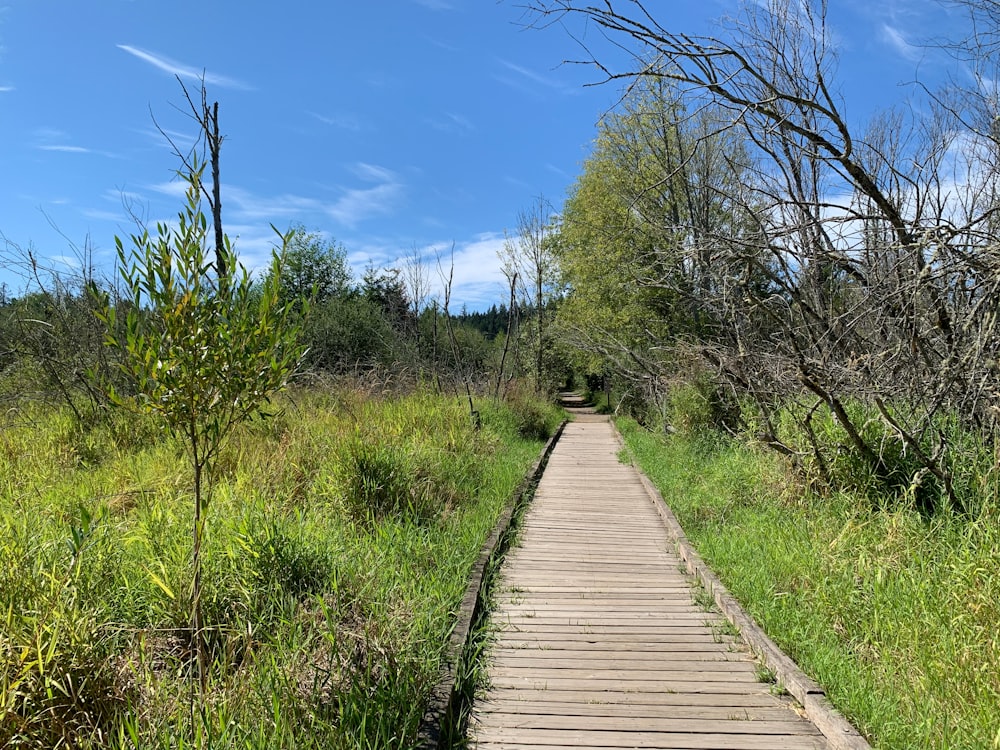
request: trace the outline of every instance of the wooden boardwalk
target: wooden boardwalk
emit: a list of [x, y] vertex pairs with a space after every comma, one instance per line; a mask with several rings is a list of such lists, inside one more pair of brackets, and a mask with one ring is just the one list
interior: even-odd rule
[[827, 741], [815, 726], [798, 713], [790, 699], [772, 694], [771, 686], [758, 681], [756, 663], [742, 646], [724, 632], [722, 615], [708, 613], [693, 603], [692, 589], [660, 519], [634, 469], [617, 461], [619, 444], [611, 424], [598, 417], [582, 417], [566, 429], [551, 458], [523, 524], [519, 545], [507, 555], [492, 623], [498, 632], [489, 658], [488, 689], [475, 701], [469, 727], [470, 746], [482, 750], [555, 750], [561, 748], [716, 748], [720, 750], [828, 748]]

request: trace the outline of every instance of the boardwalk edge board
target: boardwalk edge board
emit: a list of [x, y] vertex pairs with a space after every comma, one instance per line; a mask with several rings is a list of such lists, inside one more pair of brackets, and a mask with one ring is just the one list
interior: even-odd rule
[[470, 576], [447, 647], [438, 681], [429, 694], [418, 731], [416, 750], [438, 750], [453, 727], [448, 725], [456, 721], [456, 706], [459, 695], [460, 667], [473, 632], [473, 626], [482, 609], [482, 591], [491, 562], [500, 553], [516, 511], [538, 484], [549, 458], [564, 430], [568, 420], [564, 420], [543, 448], [538, 459], [512, 495], [489, 536], [484, 543]]
[[[766, 634], [747, 613], [704, 562], [687, 537], [678, 520], [658, 490], [633, 460], [633, 464], [645, 489], [674, 542], [687, 569], [713, 597], [720, 610], [740, 633], [743, 640], [776, 676], [778, 681], [800, 704], [808, 717], [818, 728], [836, 750], [872, 750], [871, 746], [852, 724], [832, 705], [822, 687], [803, 672]], [[616, 429], [619, 442], [624, 449], [624, 442]]]

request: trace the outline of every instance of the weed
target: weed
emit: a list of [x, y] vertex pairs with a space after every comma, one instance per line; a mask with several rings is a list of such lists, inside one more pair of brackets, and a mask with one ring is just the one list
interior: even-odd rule
[[[464, 409], [428, 393], [378, 401], [300, 390], [279, 421], [238, 427], [221, 459], [204, 550], [204, 603], [208, 665], [204, 709], [192, 715], [188, 707], [197, 676], [185, 600], [189, 588], [192, 505], [185, 489], [183, 447], [167, 435], [137, 424], [134, 430], [148, 436], [108, 450], [85, 468], [68, 448], [66, 412], [36, 408], [29, 419], [0, 433], [0, 461], [5, 471], [0, 487], [0, 746], [35, 748], [82, 746], [134, 748], [404, 748], [410, 746], [473, 562], [501, 507], [538, 453], [539, 444], [519, 436], [514, 416], [497, 407], [476, 433]], [[350, 482], [358, 482], [365, 511], [348, 512]], [[95, 426], [94, 437], [129, 428]], [[370, 505], [389, 510], [368, 522]], [[366, 480], [351, 478], [360, 463]]]
[[756, 662], [754, 668], [755, 676], [758, 682], [775, 685], [777, 682], [777, 677], [774, 671], [761, 662]]

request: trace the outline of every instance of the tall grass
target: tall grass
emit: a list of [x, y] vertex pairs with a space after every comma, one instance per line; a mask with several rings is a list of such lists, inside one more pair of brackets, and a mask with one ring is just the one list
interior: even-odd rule
[[1000, 748], [1000, 519], [994, 506], [983, 506], [975, 517], [938, 513], [929, 517], [912, 503], [875, 506], [866, 495], [842, 491], [822, 496], [812, 495], [777, 457], [717, 436], [681, 434], [665, 438], [648, 433], [629, 420], [619, 422], [630, 451], [661, 491], [697, 547], [734, 594], [783, 649], [826, 688], [832, 700], [878, 748]]
[[143, 420], [113, 420], [82, 431], [62, 412], [37, 408], [6, 424], [0, 440], [0, 747], [408, 748], [475, 556], [502, 505], [536, 455], [540, 444], [519, 434], [516, 416], [506, 409], [483, 406], [483, 427], [474, 429], [463, 406], [428, 394], [376, 400], [363, 393], [300, 391], [277, 418], [241, 429], [222, 458], [206, 546], [203, 601], [212, 661], [206, 708], [191, 700], [196, 673], [184, 602], [190, 586], [190, 514], [182, 449]]

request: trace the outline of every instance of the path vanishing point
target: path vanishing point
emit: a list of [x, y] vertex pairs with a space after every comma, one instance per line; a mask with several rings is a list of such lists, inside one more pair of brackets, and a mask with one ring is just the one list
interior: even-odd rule
[[553, 750], [564, 748], [710, 748], [721, 750], [767, 750], [833, 747], [791, 698], [760, 681], [761, 670], [751, 653], [732, 632], [724, 616], [694, 603], [692, 586], [664, 524], [634, 467], [619, 462], [620, 438], [605, 416], [582, 414], [568, 424], [551, 457], [534, 498], [523, 519], [519, 539], [505, 559], [491, 617], [496, 637], [487, 658], [487, 687], [474, 701], [468, 732], [470, 747], [482, 750]]

